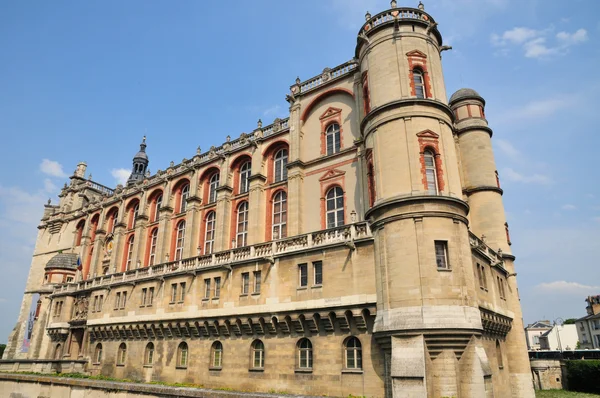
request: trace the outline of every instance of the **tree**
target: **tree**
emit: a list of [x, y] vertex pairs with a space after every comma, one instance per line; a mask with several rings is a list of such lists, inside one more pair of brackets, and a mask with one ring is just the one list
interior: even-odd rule
[[4, 350], [5, 350], [6, 346], [5, 344], [0, 344], [0, 358], [2, 358]]
[[575, 324], [577, 320], [576, 318], [569, 318], [564, 321], [565, 326], [566, 325], [573, 324]]

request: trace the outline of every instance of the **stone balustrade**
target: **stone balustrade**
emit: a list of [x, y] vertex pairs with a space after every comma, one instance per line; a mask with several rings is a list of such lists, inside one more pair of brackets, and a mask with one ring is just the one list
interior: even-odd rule
[[384, 25], [388, 23], [392, 23], [397, 20], [415, 20], [427, 22], [431, 24], [435, 24], [435, 22], [431, 16], [422, 10], [413, 8], [403, 8], [393, 8], [382, 12], [373, 16], [367, 14], [365, 23], [359, 32], [359, 36], [366, 33], [375, 28]]
[[354, 73], [358, 65], [355, 60], [351, 60], [333, 68], [334, 69], [325, 68], [323, 72], [319, 75], [309, 79], [303, 82], [299, 82], [298, 84], [300, 88], [298, 93], [303, 94], [320, 86], [327, 82], [332, 81], [349, 74]]
[[504, 261], [500, 248], [497, 252], [493, 250], [485, 243], [484, 239], [479, 238], [471, 232], [469, 234], [469, 242], [472, 249], [477, 251], [484, 256], [490, 260], [490, 265], [498, 267], [504, 270]]
[[83, 281], [58, 285], [55, 287], [54, 294], [77, 292], [104, 286], [126, 282], [131, 282], [151, 277], [163, 276], [182, 271], [196, 271], [207, 267], [218, 266], [229, 267], [234, 264], [264, 259], [273, 262], [275, 258], [312, 249], [335, 245], [344, 244], [353, 250], [355, 241], [372, 239], [372, 234], [366, 221], [357, 223], [269, 242], [262, 243], [205, 255], [196, 256], [176, 261], [167, 262], [148, 267], [135, 269], [120, 273], [104, 275]]

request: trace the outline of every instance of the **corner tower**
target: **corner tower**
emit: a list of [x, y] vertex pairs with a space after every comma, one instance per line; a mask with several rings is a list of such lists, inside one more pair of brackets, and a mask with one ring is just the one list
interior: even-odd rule
[[[366, 20], [358, 35], [356, 54], [361, 74], [362, 112], [360, 126], [368, 190], [365, 200], [368, 204], [365, 219], [369, 220], [374, 236], [377, 285], [377, 314], [373, 334], [384, 350], [386, 366], [386, 391], [389, 397], [430, 396], [483, 397], [508, 393], [511, 388], [497, 389], [493, 384], [489, 361], [482, 341], [483, 327], [473, 266], [469, 227], [469, 205], [464, 197], [454, 113], [447, 102], [440, 54], [450, 47], [444, 46], [437, 24], [420, 3], [418, 8], [397, 7], [396, 1], [392, 1], [390, 9], [376, 15], [366, 14]], [[512, 396], [532, 396], [533, 391], [523, 391]]]

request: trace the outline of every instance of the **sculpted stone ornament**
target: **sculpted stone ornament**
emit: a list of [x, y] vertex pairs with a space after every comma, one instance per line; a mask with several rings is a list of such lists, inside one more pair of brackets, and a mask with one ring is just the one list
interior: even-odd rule
[[84, 296], [81, 296], [76, 299], [74, 306], [73, 316], [72, 320], [85, 320], [87, 319], [88, 311], [88, 298]]

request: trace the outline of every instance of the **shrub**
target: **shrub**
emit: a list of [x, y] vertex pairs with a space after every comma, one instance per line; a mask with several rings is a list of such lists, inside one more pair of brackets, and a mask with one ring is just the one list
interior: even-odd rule
[[597, 382], [600, 380], [600, 360], [571, 360], [566, 362], [568, 387], [571, 390], [583, 392], [600, 393], [600, 383]]

